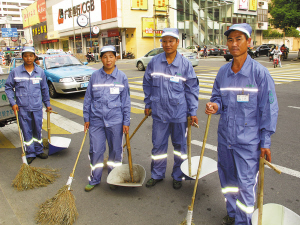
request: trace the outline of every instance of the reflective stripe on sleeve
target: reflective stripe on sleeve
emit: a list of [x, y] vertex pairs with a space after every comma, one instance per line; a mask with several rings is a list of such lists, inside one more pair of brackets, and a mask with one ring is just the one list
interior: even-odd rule
[[233, 91], [243, 91], [254, 92], [258, 92], [258, 89], [256, 88], [235, 88], [231, 87], [233, 88], [220, 88], [221, 91], [226, 91], [224, 90]]
[[247, 206], [243, 204], [237, 199], [236, 204], [240, 209], [248, 214], [249, 214], [253, 213], [254, 209], [254, 206], [251, 206], [247, 207]]
[[[162, 73], [152, 73], [151, 76], [162, 76], [168, 78], [174, 77], [173, 75], [169, 75]], [[175, 77], [177, 78], [181, 80], [186, 81], [186, 79], [178, 76]]]
[[167, 154], [162, 154], [164, 155], [158, 155], [154, 156], [154, 155], [151, 156], [153, 160], [157, 160], [167, 158]]
[[226, 188], [222, 188], [222, 192], [223, 194], [230, 193], [237, 193], [239, 191], [238, 187], [224, 187]]
[[107, 161], [107, 164], [108, 166], [117, 167], [122, 165], [122, 162], [118, 162], [116, 163], [111, 161]]
[[182, 153], [174, 150], [173, 153], [174, 151], [174, 155], [176, 155], [182, 158], [183, 159], [187, 159], [187, 154], [180, 154]]
[[93, 171], [97, 168], [105, 167], [104, 166], [104, 164], [103, 163], [99, 163], [94, 166], [91, 164], [90, 165], [92, 171]]

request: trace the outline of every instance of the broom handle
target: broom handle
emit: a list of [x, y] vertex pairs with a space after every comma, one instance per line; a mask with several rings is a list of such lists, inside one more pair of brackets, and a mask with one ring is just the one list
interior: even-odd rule
[[48, 111], [47, 114], [47, 124], [48, 138], [48, 142], [51, 143], [51, 132], [50, 117], [50, 111]]
[[86, 129], [82, 143], [77, 157], [73, 170], [71, 174], [70, 173], [70, 177], [74, 177], [75, 169], [77, 165], [79, 158], [80, 155], [85, 141], [88, 130], [89, 129]]
[[[150, 116], [146, 115], [145, 116], [134, 131], [131, 135], [129, 139], [130, 141], [131, 139], [134, 135], [144, 122], [144, 121]], [[123, 146], [124, 149], [127, 144], [127, 140], [126, 142]], [[150, 114], [152, 110], [150, 108], [149, 112]]]
[[133, 184], [133, 175], [132, 162], [131, 149], [130, 144], [129, 135], [130, 134], [126, 133], [126, 140], [128, 153], [128, 157], [129, 167], [131, 179], [131, 180]]
[[16, 109], [16, 116], [17, 122], [19, 133], [21, 143], [22, 151], [23, 152], [22, 156], [25, 156], [26, 155], [24, 149], [22, 137], [20, 128], [18, 115], [18, 111]]
[[262, 225], [262, 221], [263, 207], [263, 200], [264, 178], [264, 159], [262, 158], [260, 158], [259, 167], [259, 176], [258, 193], [258, 225]]
[[191, 205], [191, 212], [193, 209], [195, 198], [196, 193], [197, 189], [198, 182], [201, 170], [202, 162], [205, 149], [206, 142], [208, 134], [210, 123], [211, 118], [211, 114], [208, 115], [208, 116], [205, 132], [203, 143], [202, 147], [201, 154], [200, 158], [199, 163], [197, 174], [196, 180], [194, 188], [192, 200]]
[[189, 175], [191, 178], [191, 117], [188, 117], [188, 124], [187, 139], [188, 156], [188, 163]]

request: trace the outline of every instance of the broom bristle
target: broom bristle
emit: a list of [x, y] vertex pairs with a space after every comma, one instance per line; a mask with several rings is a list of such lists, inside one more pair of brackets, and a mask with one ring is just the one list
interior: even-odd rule
[[69, 185], [65, 185], [59, 190], [55, 196], [51, 198], [46, 200], [46, 202], [45, 202], [39, 206], [39, 210], [37, 215], [36, 218], [36, 222], [43, 225], [72, 225], [75, 221], [77, 219], [78, 215], [77, 209], [75, 203], [75, 198], [73, 194], [67, 189], [69, 189]]
[[[187, 225], [187, 223], [186, 219], [179, 224], [181, 225]], [[192, 222], [191, 223], [192, 225], [196, 225]]]
[[23, 163], [17, 175], [13, 181], [11, 185], [19, 191], [21, 191], [31, 189], [38, 187], [43, 187], [48, 185], [49, 184], [54, 182], [59, 175], [57, 169], [45, 168], [31, 167], [27, 164]]

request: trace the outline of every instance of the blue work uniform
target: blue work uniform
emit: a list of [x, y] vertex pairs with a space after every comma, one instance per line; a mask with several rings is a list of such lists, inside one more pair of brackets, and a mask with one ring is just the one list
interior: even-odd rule
[[34, 69], [30, 75], [26, 70], [24, 64], [17, 67], [11, 71], [5, 84], [5, 91], [11, 105], [11, 106], [18, 105], [19, 109], [18, 115], [19, 119], [20, 126], [22, 131], [24, 144], [26, 153], [26, 157], [36, 157], [36, 155], [43, 153], [42, 133], [41, 135], [42, 127], [43, 114], [42, 109], [43, 107], [42, 102], [46, 107], [50, 107], [50, 100], [48, 87], [45, 74], [43, 70], [34, 63]]
[[222, 190], [226, 200], [227, 211], [229, 216], [235, 218], [235, 225], [250, 225], [256, 196], [255, 197], [259, 164], [260, 148], [270, 148], [271, 142], [271, 135], [275, 132], [276, 128], [278, 113], [278, 104], [276, 95], [274, 82], [268, 70], [248, 55], [241, 70], [235, 74], [231, 69], [233, 61], [221, 67], [217, 75], [213, 88], [211, 102], [218, 104], [218, 109], [217, 114], [221, 114], [218, 129], [218, 169]]
[[83, 110], [84, 122], [90, 122], [89, 130], [90, 142], [90, 149], [89, 154], [91, 170], [91, 175], [89, 178], [89, 185], [100, 184], [104, 163], [103, 165], [103, 156], [106, 149], [106, 139], [109, 147], [109, 156], [107, 164], [109, 173], [114, 167], [122, 165], [122, 143], [123, 125], [128, 126], [130, 125], [130, 115], [131, 105], [130, 100], [128, 80], [125, 74], [116, 67], [111, 74], [106, 74], [103, 68], [96, 71], [92, 74], [90, 81], [85, 94]]
[[195, 116], [198, 108], [199, 82], [196, 76], [191, 62], [177, 52], [175, 59], [171, 64], [168, 64], [165, 53], [162, 53], [152, 58], [148, 65], [144, 75], [143, 86], [145, 97], [144, 101], [146, 109], [152, 108], [153, 127], [152, 132], [152, 139], [153, 147], [152, 152], [151, 175], [153, 179], [164, 179], [167, 163], [167, 159], [168, 139], [171, 133], [171, 138], [174, 149], [174, 162], [172, 176], [176, 181], [181, 181], [183, 174], [180, 168], [182, 161], [187, 158], [186, 134], [187, 128], [187, 116]]

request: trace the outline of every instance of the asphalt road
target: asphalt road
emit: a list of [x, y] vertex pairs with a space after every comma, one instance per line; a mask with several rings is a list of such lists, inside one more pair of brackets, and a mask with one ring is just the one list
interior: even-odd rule
[[[173, 163], [173, 156], [171, 143], [169, 143], [169, 152], [167, 172], [164, 181], [149, 189], [144, 186], [132, 188], [120, 187], [112, 192], [106, 182], [107, 170], [103, 172], [101, 184], [89, 193], [84, 192], [84, 187], [88, 182], [87, 178], [90, 173], [89, 160], [88, 161], [89, 142], [87, 138], [75, 172], [75, 176], [72, 184], [73, 194], [76, 198], [76, 204], [79, 214], [76, 224], [85, 225], [93, 224], [116, 225], [134, 224], [139, 225], [173, 225], [180, 224], [185, 217], [190, 204], [194, 186], [194, 181], [185, 181], [180, 191], [172, 188], [171, 172]], [[67, 95], [51, 100], [53, 110], [58, 112], [58, 117], [53, 116], [52, 122], [52, 136], [68, 137], [72, 139], [69, 148], [50, 156], [47, 160], [37, 159], [30, 166], [41, 167], [49, 166], [53, 168], [60, 168], [61, 177], [55, 182], [46, 187], [20, 192], [13, 189], [10, 184], [18, 172], [21, 165], [21, 152], [16, 125], [9, 125], [0, 129], [2, 143], [0, 151], [0, 224], [11, 225], [28, 225], [35, 224], [35, 218], [39, 205], [52, 196], [67, 182], [69, 175], [72, 171], [84, 134], [83, 129], [82, 107], [84, 92], [79, 94]], [[283, 68], [273, 68], [267, 57], [263, 56], [255, 59], [268, 68], [276, 83], [276, 90], [280, 109], [276, 133], [272, 137], [272, 162], [284, 172], [280, 176], [270, 169], [266, 169], [265, 182], [264, 203], [275, 203], [283, 205], [300, 215], [300, 195], [299, 191], [300, 177], [299, 133], [300, 110], [300, 86], [299, 61], [291, 61], [297, 54], [290, 54], [289, 60], [282, 62]], [[193, 215], [195, 224], [208, 225], [219, 225], [226, 214], [225, 203], [221, 190], [217, 171], [199, 180]], [[192, 156], [200, 155], [201, 143], [203, 139], [207, 116], [204, 112], [205, 105], [209, 98], [214, 78], [219, 68], [226, 63], [223, 57], [200, 59], [199, 66], [195, 67], [195, 71], [200, 81], [200, 96], [198, 114], [200, 129], [192, 128]], [[126, 73], [129, 79], [131, 90], [132, 110], [130, 132], [132, 132], [143, 118], [143, 101], [142, 82], [143, 72], [136, 69], [133, 60], [117, 61], [118, 68]], [[131, 144], [133, 163], [142, 165], [146, 171], [146, 181], [150, 178], [152, 118], [148, 118], [133, 138]], [[217, 161], [217, 128], [219, 117], [214, 115], [212, 118], [206, 147], [205, 156]], [[96, 68], [101, 68], [101, 63], [90, 65]], [[123, 163], [127, 163], [127, 155], [125, 151]], [[46, 130], [42, 130], [43, 136], [47, 137]], [[10, 133], [10, 140], [6, 135]]]

